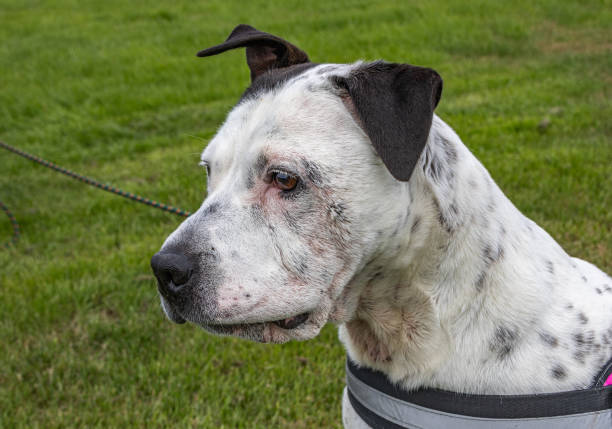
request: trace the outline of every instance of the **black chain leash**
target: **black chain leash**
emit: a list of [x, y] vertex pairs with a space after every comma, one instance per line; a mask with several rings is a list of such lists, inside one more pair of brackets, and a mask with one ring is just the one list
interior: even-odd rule
[[[140, 196], [100, 182], [86, 176], [81, 175], [50, 162], [20, 150], [1, 141], [0, 142], [0, 147], [25, 158], [87, 184], [112, 193], [137, 202], [168, 212], [185, 217], [190, 216], [190, 212], [149, 199]], [[6, 247], [16, 244], [20, 235], [20, 230], [19, 225], [16, 219], [5, 205], [0, 200], [0, 207], [8, 216], [13, 228], [13, 235], [11, 240], [3, 244]]]

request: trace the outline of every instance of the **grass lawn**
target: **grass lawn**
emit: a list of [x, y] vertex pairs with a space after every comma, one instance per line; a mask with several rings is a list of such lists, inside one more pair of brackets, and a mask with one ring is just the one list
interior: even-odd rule
[[[0, 0], [0, 140], [130, 191], [189, 210], [197, 209], [205, 193], [205, 176], [198, 164], [199, 154], [249, 81], [243, 50], [207, 59], [195, 58], [196, 51], [223, 41], [235, 25], [242, 22], [281, 36], [307, 51], [313, 61], [328, 62], [383, 59], [433, 67], [444, 77], [444, 92], [437, 111], [457, 132], [519, 208], [551, 233], [570, 254], [584, 258], [612, 273], [612, 3], [608, 0], [481, 1], [435, 0], [424, 2], [321, 1], [188, 1]], [[0, 152], [0, 198], [17, 216], [24, 233], [17, 247], [0, 250], [0, 427], [151, 427], [296, 428], [339, 427], [344, 354], [331, 325], [316, 340], [273, 347], [208, 335], [192, 325], [172, 325], [162, 315], [148, 259], [182, 219], [96, 190], [5, 152]], [[0, 243], [11, 236], [10, 223], [0, 212]]]

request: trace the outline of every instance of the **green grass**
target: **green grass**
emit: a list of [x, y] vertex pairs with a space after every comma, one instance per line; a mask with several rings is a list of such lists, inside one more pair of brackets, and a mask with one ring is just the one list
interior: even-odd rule
[[[187, 1], [75, 1], [0, 0], [0, 140], [121, 188], [189, 210], [197, 209], [204, 195], [205, 177], [197, 163], [199, 154], [249, 81], [243, 51], [197, 60], [195, 52], [222, 41], [237, 23], [248, 23], [293, 41], [320, 63], [382, 58], [436, 68], [446, 81], [438, 112], [484, 163], [505, 192], [523, 212], [547, 229], [569, 252], [612, 272], [612, 112], [610, 88], [612, 84], [611, 1], [464, 1], [395, 2], [347, 1], [275, 2]], [[18, 247], [0, 252], [0, 427], [289, 427], [340, 427], [340, 397], [343, 386], [343, 351], [331, 325], [316, 340], [274, 347], [207, 335], [191, 325], [175, 326], [163, 319], [148, 260], [181, 219], [90, 188], [5, 152], [0, 154], [0, 197], [20, 219], [23, 235]], [[10, 237], [10, 223], [0, 212], [0, 242]], [[545, 118], [550, 122], [544, 129], [538, 126]]]

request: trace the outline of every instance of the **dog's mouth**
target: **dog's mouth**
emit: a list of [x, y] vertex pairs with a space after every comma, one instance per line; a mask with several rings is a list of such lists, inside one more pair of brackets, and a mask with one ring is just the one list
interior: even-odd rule
[[[310, 311], [282, 319], [274, 320], [255, 321], [244, 323], [227, 323], [212, 321], [201, 321], [191, 320], [195, 323], [221, 333], [227, 333], [245, 330], [250, 331], [254, 329], [261, 328], [267, 325], [272, 325], [287, 331], [294, 330], [306, 323], [311, 315]], [[168, 318], [173, 322], [179, 324], [185, 323], [189, 318], [185, 316], [175, 308], [162, 299], [162, 306]]]
[[300, 326], [306, 322], [309, 317], [309, 313], [302, 313], [302, 314], [295, 316], [290, 317], [285, 319], [274, 321], [272, 323], [283, 329], [290, 330], [294, 329]]
[[311, 313], [303, 313], [298, 315], [279, 320], [249, 323], [227, 324], [218, 323], [208, 324], [209, 327], [224, 330], [239, 328], [246, 328], [270, 324], [274, 325], [282, 329], [287, 330], [292, 330], [297, 328], [304, 324], [308, 319]]

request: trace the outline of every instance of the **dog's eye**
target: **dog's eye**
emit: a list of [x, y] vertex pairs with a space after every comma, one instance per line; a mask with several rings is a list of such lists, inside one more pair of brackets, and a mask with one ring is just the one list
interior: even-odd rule
[[272, 173], [272, 181], [275, 186], [280, 189], [284, 191], [290, 191], [296, 188], [299, 181], [298, 177], [285, 172], [280, 171], [276, 171]]

